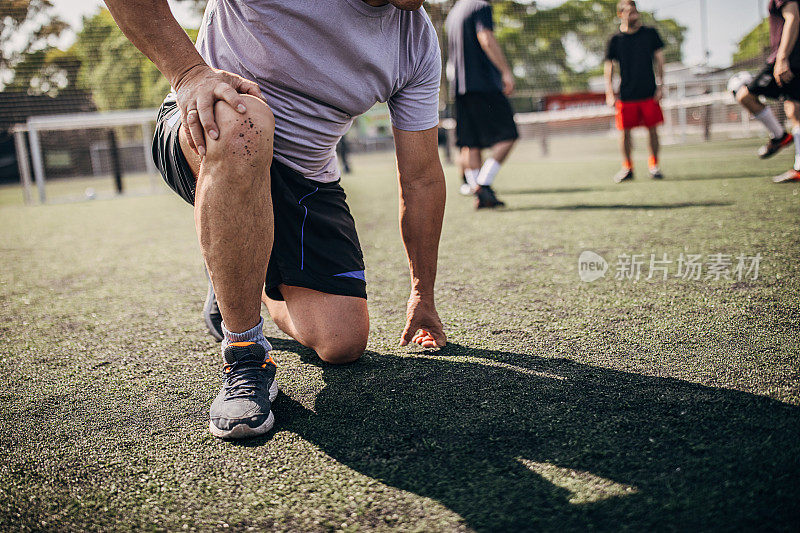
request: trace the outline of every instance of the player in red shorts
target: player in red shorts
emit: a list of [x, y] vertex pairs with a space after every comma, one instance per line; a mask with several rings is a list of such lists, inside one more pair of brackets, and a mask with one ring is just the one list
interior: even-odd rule
[[[632, 159], [632, 138], [631, 129], [640, 126], [648, 127], [650, 148], [649, 171], [653, 179], [663, 179], [658, 161], [659, 141], [657, 126], [663, 122], [663, 116], [660, 105], [664, 60], [663, 50], [664, 44], [655, 28], [642, 25], [635, 1], [631, 0], [621, 0], [617, 5], [617, 14], [620, 20], [620, 31], [610, 38], [607, 49], [605, 65], [606, 94], [608, 104], [616, 108], [616, 126], [622, 133], [621, 145], [623, 156], [623, 168], [613, 179], [618, 183], [634, 179]], [[615, 94], [613, 84], [614, 64], [615, 60], [619, 65], [621, 81], [619, 95]]]

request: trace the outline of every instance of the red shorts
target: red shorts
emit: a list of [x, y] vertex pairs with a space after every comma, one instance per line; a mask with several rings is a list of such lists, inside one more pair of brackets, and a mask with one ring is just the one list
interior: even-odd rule
[[622, 130], [643, 126], [650, 128], [662, 123], [664, 119], [660, 105], [654, 98], [631, 101], [617, 101], [616, 106], [616, 123], [617, 129]]

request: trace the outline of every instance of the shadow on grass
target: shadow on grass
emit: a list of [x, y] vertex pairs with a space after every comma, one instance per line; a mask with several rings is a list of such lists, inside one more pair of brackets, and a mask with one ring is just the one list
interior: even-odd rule
[[323, 364], [308, 350], [294, 342], [275, 339], [275, 348], [299, 353], [303, 362], [321, 367], [326, 387], [316, 396], [313, 412], [283, 394], [274, 403], [279, 430], [294, 431], [341, 463], [380, 482], [436, 500], [462, 517], [468, 526], [480, 531], [560, 529], [570, 530], [631, 528], [635, 530], [694, 529], [790, 529], [799, 520], [800, 408], [748, 393], [708, 387], [668, 378], [650, 377], [557, 359], [452, 345], [437, 353], [419, 353], [404, 357], [369, 352], [357, 363], [339, 368]]
[[664, 181], [674, 181], [678, 182], [683, 181], [710, 181], [717, 180], [740, 179], [765, 179], [769, 174], [760, 174], [749, 173], [745, 174], [727, 174], [698, 176], [694, 175], [673, 177], [671, 176]]
[[600, 190], [610, 190], [593, 187], [585, 187], [583, 188], [560, 188], [538, 189], [507, 189], [497, 190], [498, 194], [507, 195], [528, 195], [551, 194], [576, 193], [593, 192]]
[[581, 204], [557, 206], [534, 206], [512, 207], [503, 208], [499, 211], [522, 211], [545, 210], [652, 210], [678, 209], [697, 207], [725, 207], [735, 205], [731, 202], [708, 201], [710, 202], [683, 202], [667, 204]]

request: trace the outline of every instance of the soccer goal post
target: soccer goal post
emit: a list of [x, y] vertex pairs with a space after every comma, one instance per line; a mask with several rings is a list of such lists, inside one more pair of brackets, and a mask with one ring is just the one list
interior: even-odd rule
[[[39, 203], [46, 203], [48, 199], [46, 188], [48, 169], [66, 168], [75, 177], [101, 176], [110, 173], [127, 172], [134, 170], [150, 175], [150, 187], [156, 189], [158, 173], [152, 160], [151, 145], [156, 109], [140, 109], [136, 110], [32, 116], [23, 124], [17, 125], [14, 129], [18, 166], [26, 203], [33, 203], [32, 187], [35, 182]], [[136, 135], [127, 135], [133, 140], [117, 143], [115, 130], [135, 131]], [[47, 142], [43, 144], [43, 136], [48, 136]]]

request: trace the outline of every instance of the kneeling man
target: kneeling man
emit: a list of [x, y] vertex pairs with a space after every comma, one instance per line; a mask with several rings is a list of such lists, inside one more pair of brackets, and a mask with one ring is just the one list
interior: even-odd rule
[[106, 0], [111, 12], [124, 33], [165, 74], [174, 89], [159, 111], [153, 149], [155, 161], [169, 186], [193, 207], [196, 230], [222, 320], [223, 385], [210, 410], [210, 431], [218, 437], [235, 438], [264, 434], [273, 426], [271, 403], [277, 393], [274, 362], [262, 330], [261, 306], [264, 302], [273, 321], [287, 334], [315, 351], [323, 361], [336, 364], [356, 361], [365, 350], [369, 327], [364, 264], [354, 221], [346, 204], [335, 153], [336, 144], [358, 116], [379, 101], [388, 101], [392, 118], [400, 189], [400, 225], [411, 272], [411, 288], [401, 346], [413, 341], [425, 347], [443, 346], [446, 341], [433, 296], [445, 194], [444, 177], [437, 149], [438, 99], [441, 62], [436, 33], [419, 0], [344, 0], [340, 2], [264, 2], [253, 0], [210, 0], [195, 47], [173, 17], [166, 0]]

